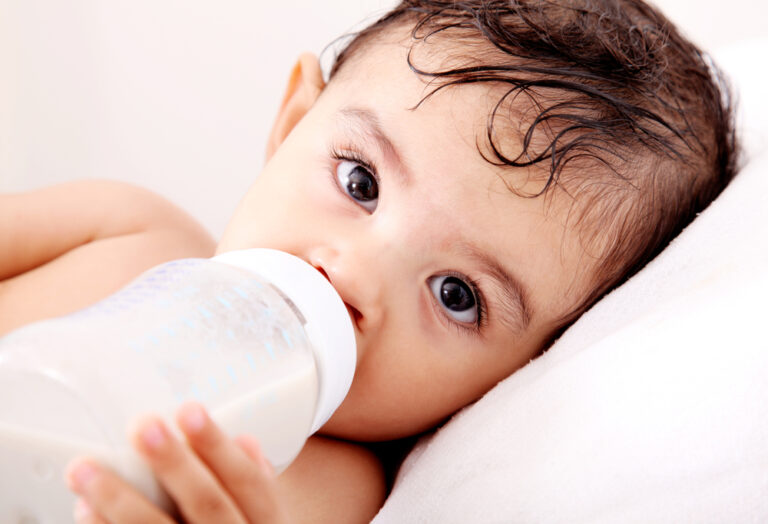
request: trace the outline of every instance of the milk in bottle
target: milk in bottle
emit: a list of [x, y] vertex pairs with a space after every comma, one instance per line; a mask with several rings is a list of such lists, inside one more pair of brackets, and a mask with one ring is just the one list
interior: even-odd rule
[[74, 498], [63, 482], [63, 469], [78, 454], [95, 457], [124, 476], [156, 503], [168, 504], [154, 480], [128, 443], [126, 432], [137, 416], [154, 412], [169, 419], [181, 403], [194, 399], [204, 404], [215, 421], [230, 435], [249, 433], [259, 438], [264, 454], [280, 472], [297, 455], [306, 439], [328, 419], [347, 393], [355, 367], [354, 331], [346, 307], [326, 278], [309, 264], [286, 253], [261, 248], [227, 253], [208, 259], [183, 259], [155, 267], [109, 298], [74, 314], [30, 324], [0, 339], [0, 523], [57, 523], [69, 521]]

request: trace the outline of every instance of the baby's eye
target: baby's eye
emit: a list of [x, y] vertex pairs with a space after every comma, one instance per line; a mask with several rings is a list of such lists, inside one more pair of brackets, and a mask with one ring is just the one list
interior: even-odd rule
[[372, 212], [376, 209], [378, 197], [378, 183], [374, 175], [364, 166], [357, 162], [349, 160], [341, 160], [336, 169], [336, 174], [339, 185], [345, 192], [361, 206], [368, 211]]
[[437, 300], [450, 316], [457, 321], [464, 324], [478, 324], [478, 305], [473, 288], [458, 277], [446, 275], [432, 277], [428, 282], [430, 289]]

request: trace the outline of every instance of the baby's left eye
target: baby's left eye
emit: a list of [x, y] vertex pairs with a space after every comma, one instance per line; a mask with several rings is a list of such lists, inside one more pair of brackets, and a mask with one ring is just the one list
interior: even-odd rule
[[336, 169], [336, 174], [339, 185], [356, 203], [368, 211], [372, 212], [377, 208], [378, 194], [378, 183], [374, 175], [364, 166], [357, 162], [350, 160], [341, 160]]
[[457, 321], [466, 324], [478, 324], [478, 304], [472, 287], [458, 277], [446, 275], [432, 277], [428, 282], [430, 289], [435, 297], [448, 314]]

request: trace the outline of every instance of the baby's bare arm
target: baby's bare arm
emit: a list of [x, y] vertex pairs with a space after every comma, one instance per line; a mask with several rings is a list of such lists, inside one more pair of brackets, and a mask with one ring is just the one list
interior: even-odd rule
[[0, 334], [32, 321], [74, 311], [108, 295], [148, 268], [164, 261], [176, 258], [212, 255], [216, 244], [208, 233], [187, 214], [164, 199], [146, 190], [123, 183], [106, 181], [82, 181], [64, 184], [26, 193], [14, 194], [0, 194]]
[[371, 452], [357, 444], [317, 436], [309, 439], [297, 458], [277, 480], [278, 494], [290, 517], [290, 522], [301, 523], [355, 523], [370, 522], [383, 504], [386, 497], [386, 485], [384, 471], [379, 459]]

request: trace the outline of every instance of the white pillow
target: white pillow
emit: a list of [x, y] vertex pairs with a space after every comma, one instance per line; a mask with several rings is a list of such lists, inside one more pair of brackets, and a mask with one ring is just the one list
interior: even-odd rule
[[[746, 96], [741, 107], [753, 124], [748, 138], [750, 162], [723, 194], [656, 259], [632, 279], [598, 303], [564, 334], [549, 351], [504, 381], [474, 405], [464, 409], [432, 437], [421, 441], [404, 463], [390, 497], [373, 522], [377, 524], [417, 522], [675, 523], [768, 522], [768, 343], [763, 331], [768, 283], [768, 155], [759, 155], [768, 120], [762, 97], [754, 107]], [[742, 60], [735, 65], [722, 63], [740, 82], [756, 82], [756, 63]], [[749, 56], [767, 56], [767, 40], [749, 46]], [[744, 57], [737, 49], [728, 56]]]

